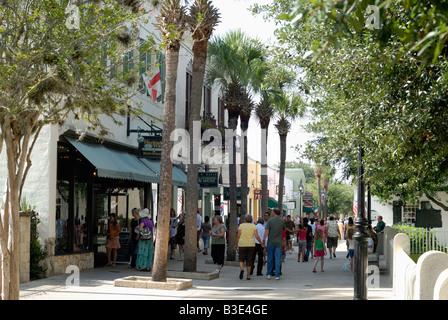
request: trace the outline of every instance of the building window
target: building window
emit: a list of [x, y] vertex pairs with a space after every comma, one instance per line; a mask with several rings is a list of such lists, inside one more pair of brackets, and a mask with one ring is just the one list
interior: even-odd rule
[[205, 87], [204, 85], [204, 106], [203, 117], [210, 117], [212, 113], [211, 110], [211, 90], [209, 87]]
[[414, 204], [404, 204], [403, 209], [403, 223], [408, 224], [414, 224], [415, 222], [416, 209], [417, 211], [419, 208], [418, 203]]

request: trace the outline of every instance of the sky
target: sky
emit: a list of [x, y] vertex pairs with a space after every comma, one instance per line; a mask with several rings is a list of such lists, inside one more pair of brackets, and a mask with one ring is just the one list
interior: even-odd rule
[[[260, 15], [254, 16], [248, 9], [252, 4], [257, 3], [261, 5], [271, 3], [273, 0], [213, 0], [213, 5], [218, 8], [221, 15], [221, 23], [215, 28], [214, 35], [224, 35], [227, 31], [239, 29], [244, 31], [253, 38], [257, 38], [267, 43], [267, 42], [276, 40], [273, 33], [275, 28], [274, 22], [265, 22]], [[287, 152], [286, 161], [300, 161], [299, 154], [292, 149], [298, 144], [305, 145], [306, 141], [311, 137], [300, 127], [308, 121], [305, 119], [300, 119], [292, 124], [291, 130], [287, 138]], [[248, 153], [250, 158], [259, 161], [261, 160], [260, 139], [261, 130], [257, 118], [252, 115], [249, 125], [248, 142]], [[271, 119], [271, 123], [268, 131], [269, 135], [268, 140], [268, 157], [267, 159], [269, 167], [280, 163], [280, 145], [278, 133], [274, 126], [276, 119]], [[257, 143], [250, 143], [253, 141]]]

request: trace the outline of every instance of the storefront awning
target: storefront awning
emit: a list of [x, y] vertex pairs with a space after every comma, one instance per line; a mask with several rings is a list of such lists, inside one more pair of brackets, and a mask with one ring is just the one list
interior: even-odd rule
[[[278, 206], [278, 201], [273, 198], [269, 197], [268, 203], [268, 207], [271, 208], [277, 208]], [[288, 210], [287, 206], [283, 204], [283, 206], [282, 204], [283, 210]]]
[[79, 141], [73, 138], [65, 136], [65, 138], [96, 168], [98, 177], [119, 179], [132, 180], [149, 183], [159, 183], [159, 177], [156, 171], [146, 165], [136, 156], [127, 152], [120, 150], [108, 148], [101, 144], [95, 144]]
[[[172, 174], [172, 185], [180, 187], [186, 187], [187, 183], [187, 174], [177, 167], [173, 165]], [[139, 158], [142, 162], [150, 168], [157, 173], [158, 176], [160, 176], [160, 161], [158, 160], [153, 160], [145, 158]]]

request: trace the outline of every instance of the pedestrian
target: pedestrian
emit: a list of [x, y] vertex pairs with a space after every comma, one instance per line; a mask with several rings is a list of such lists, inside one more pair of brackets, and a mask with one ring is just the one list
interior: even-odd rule
[[378, 221], [376, 226], [374, 230], [375, 230], [376, 233], [380, 233], [383, 232], [384, 229], [386, 225], [384, 221], [383, 222], [383, 218], [382, 216], [378, 216], [377, 218], [377, 222]]
[[[312, 218], [311, 217], [309, 225], [310, 226], [312, 230], [312, 233], [313, 239], [315, 234], [316, 228], [315, 220], [316, 219]], [[310, 242], [311, 254], [311, 258], [314, 258], [314, 245], [313, 247], [312, 242]]]
[[[109, 219], [107, 235], [106, 249], [108, 264], [107, 262], [107, 266], [115, 266], [118, 253], [117, 251], [121, 248], [119, 241], [119, 235], [121, 232], [120, 224], [117, 222], [116, 215], [113, 213], [109, 215]], [[111, 251], [113, 251], [113, 264], [111, 261]]]
[[255, 239], [261, 242], [261, 240], [258, 234], [256, 226], [252, 222], [252, 215], [246, 214], [244, 217], [244, 222], [240, 224], [237, 235], [236, 239], [235, 250], [239, 249], [238, 250], [239, 254], [239, 259], [240, 271], [239, 278], [243, 280], [244, 272], [244, 263], [246, 263], [247, 275], [247, 280], [251, 280], [250, 279], [253, 257], [255, 253]]
[[[277, 207], [271, 210], [271, 216], [265, 225], [265, 233], [263, 238], [263, 242], [267, 247], [267, 278], [270, 279], [272, 272], [275, 267], [275, 279], [280, 280], [281, 257], [283, 241], [282, 236], [282, 232], [285, 228], [285, 223], [280, 216], [280, 211]], [[275, 260], [275, 266], [273, 265]]]
[[220, 272], [224, 264], [225, 248], [226, 241], [225, 236], [227, 230], [225, 226], [222, 222], [222, 217], [216, 214], [213, 220], [213, 224], [211, 236], [212, 237], [211, 246], [211, 255], [213, 259], [214, 264], [218, 264], [216, 272]]
[[176, 223], [175, 222], [175, 227], [177, 227], [177, 231], [175, 239], [175, 242], [179, 249], [179, 257], [178, 261], [183, 261], [183, 249], [185, 242], [185, 213], [183, 213], [179, 215], [179, 216]]
[[334, 216], [330, 216], [329, 220], [326, 225], [327, 239], [327, 246], [329, 251], [330, 259], [335, 258], [336, 258], [336, 254], [335, 254], [338, 244], [338, 240], [341, 236], [339, 227], [337, 223], [334, 219]]
[[310, 225], [308, 225], [308, 218], [304, 217], [306, 218], [303, 218], [303, 227], [307, 229], [306, 236], [306, 251], [304, 260], [306, 263], [309, 259], [309, 257], [312, 245], [313, 235], [312, 229]]
[[151, 271], [153, 262], [154, 249], [153, 236], [147, 239], [142, 239], [141, 233], [144, 228], [148, 228], [153, 235], [153, 224], [151, 220], [150, 221], [150, 216], [149, 209], [146, 208], [139, 212], [140, 219], [141, 218], [139, 226], [139, 239], [137, 259], [136, 266], [139, 270], [144, 271]]
[[[257, 269], [257, 276], [262, 276], [262, 270], [264, 262], [264, 258], [265, 248], [262, 244], [262, 242], [258, 241], [254, 236], [255, 244], [255, 252], [253, 256], [252, 262], [251, 275], [253, 274], [255, 266], [255, 259], [256, 255], [258, 256]], [[264, 235], [265, 230], [264, 223], [264, 219], [260, 217], [258, 220], [256, 225], [258, 236], [262, 239]]]
[[308, 229], [301, 224], [300, 223], [297, 230], [297, 234], [298, 252], [298, 262], [305, 262], [305, 256], [307, 245], [306, 237], [308, 230]]
[[136, 267], [137, 254], [138, 246], [138, 237], [139, 217], [138, 212], [140, 211], [136, 208], [133, 208], [131, 212], [132, 212], [133, 219], [131, 222], [131, 231], [129, 234], [128, 240], [129, 250], [129, 255], [131, 259], [130, 265], [131, 269]]
[[355, 240], [353, 239], [354, 229], [355, 228], [350, 228], [347, 233], [347, 241], [348, 245], [347, 245], [349, 253], [348, 252], [348, 257], [350, 257], [350, 268], [352, 272], [353, 270], [354, 251], [355, 245]]
[[[270, 216], [270, 211], [266, 211], [268, 212], [265, 212], [264, 217], [264, 226], [265, 226], [267, 221], [269, 220]], [[267, 247], [265, 246], [263, 250], [263, 256], [264, 254], [263, 259], [264, 259], [263, 261], [265, 265], [267, 261]], [[261, 236], [264, 237], [264, 234]]]
[[288, 254], [292, 254], [293, 250], [293, 242], [295, 229], [295, 225], [290, 215], [288, 215], [285, 223], [286, 230], [285, 228], [286, 233], [286, 237], [287, 245], [286, 251]]
[[349, 256], [349, 251], [348, 246], [349, 248], [348, 237], [348, 231], [351, 229], [355, 230], [354, 229], [355, 227], [353, 222], [353, 218], [351, 217], [349, 217], [345, 226], [345, 236], [347, 248], [347, 259]]
[[316, 267], [320, 259], [321, 263], [321, 272], [324, 272], [324, 257], [326, 254], [326, 249], [325, 242], [323, 237], [323, 233], [322, 229], [317, 229], [316, 232], [314, 242], [315, 255], [316, 259], [314, 264], [313, 271], [314, 273], [318, 271], [316, 271]]
[[207, 255], [208, 253], [209, 244], [210, 240], [211, 226], [209, 222], [210, 221], [210, 217], [209, 216], [205, 216], [204, 221], [202, 224], [202, 238], [204, 245], [203, 255]]
[[203, 251], [200, 249], [199, 241], [201, 236], [202, 220], [202, 217], [198, 208], [197, 213], [197, 248], [198, 252], [199, 252]]
[[323, 240], [326, 244], [327, 238], [327, 232], [325, 224], [325, 220], [323, 217], [321, 220], [320, 218], [319, 224], [316, 225], [316, 230], [320, 230], [319, 229], [323, 231]]
[[170, 213], [170, 232], [169, 245], [171, 248], [170, 256], [170, 260], [174, 260], [175, 250], [177, 248], [176, 241], [176, 236], [177, 230], [176, 223], [177, 219], [175, 211], [173, 208], [171, 208]]

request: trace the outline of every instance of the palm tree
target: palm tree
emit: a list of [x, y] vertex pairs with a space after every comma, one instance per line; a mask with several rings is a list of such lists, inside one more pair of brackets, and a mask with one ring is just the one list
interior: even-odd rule
[[254, 106], [251, 97], [247, 93], [247, 102], [241, 107], [240, 114], [240, 125], [242, 133], [243, 139], [243, 157], [241, 171], [241, 209], [240, 207], [241, 220], [243, 221], [244, 217], [247, 213], [247, 187], [248, 183], [247, 178], [248, 163], [247, 140], [247, 133], [249, 122]]
[[157, 18], [158, 23], [156, 26], [161, 31], [161, 35], [165, 49], [166, 61], [166, 83], [164, 100], [162, 150], [160, 172], [160, 185], [157, 222], [158, 226], [158, 232], [156, 244], [154, 267], [152, 275], [153, 281], [166, 282], [167, 266], [167, 257], [169, 234], [169, 214], [171, 206], [172, 192], [172, 165], [170, 155], [174, 142], [170, 140], [170, 136], [174, 128], [175, 122], [176, 89], [178, 62], [181, 40], [186, 29], [186, 16], [185, 7], [180, 4], [180, 0], [165, 0], [161, 7], [160, 14]]
[[[208, 42], [216, 25], [219, 23], [219, 15], [218, 11], [209, 0], [196, 0], [190, 8], [190, 14], [188, 20], [188, 24], [194, 41], [193, 46], [193, 53], [194, 57], [193, 62], [191, 106], [189, 118], [189, 128], [193, 128], [194, 121], [200, 121], [200, 116], [202, 92], [204, 81]], [[190, 130], [190, 162], [187, 173], [186, 208], [188, 213], [186, 217], [185, 256], [184, 257], [184, 271], [189, 272], [196, 272], [197, 254], [196, 246], [197, 242], [196, 223], [196, 217], [198, 193], [197, 183], [199, 163], [194, 163], [193, 156], [193, 144], [199, 141], [194, 141], [193, 134], [193, 130]]]
[[283, 92], [279, 99], [274, 102], [274, 107], [278, 115], [278, 119], [275, 125], [280, 138], [280, 168], [279, 183], [278, 206], [281, 213], [283, 209], [283, 191], [285, 170], [286, 150], [286, 139], [291, 127], [291, 122], [297, 118], [303, 116], [305, 110], [304, 105], [300, 96], [296, 94], [288, 94], [287, 92]]
[[[248, 100], [247, 95], [247, 88], [254, 78], [254, 65], [262, 56], [259, 42], [248, 37], [240, 30], [228, 32], [224, 37], [215, 37], [209, 44], [208, 52], [209, 60], [207, 68], [207, 82], [210, 84], [218, 83], [221, 87], [223, 91], [223, 101], [228, 113], [228, 127], [236, 132], [237, 125], [242, 106], [246, 105]], [[237, 227], [236, 222], [237, 205], [236, 182], [236, 148], [235, 146], [236, 134], [234, 134], [232, 144], [232, 158], [229, 164], [230, 201], [229, 224], [229, 244], [227, 248], [227, 260], [234, 261], [236, 256], [234, 247], [236, 238], [236, 231]]]
[[261, 213], [264, 214], [268, 209], [268, 186], [267, 163], [267, 147], [268, 130], [271, 119], [274, 113], [274, 109], [272, 104], [266, 94], [264, 94], [254, 110], [258, 118], [260, 125], [261, 129], [261, 174], [261, 187], [262, 191], [261, 206]]

